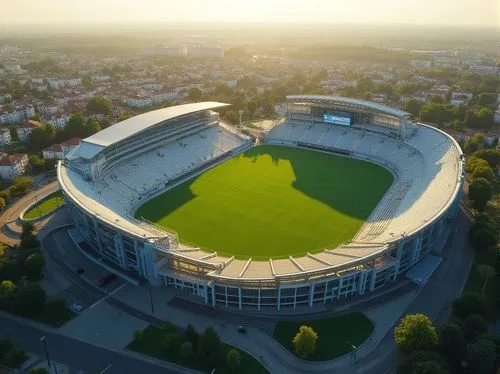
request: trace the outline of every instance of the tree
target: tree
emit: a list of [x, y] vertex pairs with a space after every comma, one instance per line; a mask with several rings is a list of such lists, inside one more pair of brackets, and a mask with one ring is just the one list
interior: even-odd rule
[[496, 356], [496, 347], [495, 343], [489, 340], [485, 339], [480, 339], [482, 340], [472, 342], [468, 344], [467, 348], [467, 352], [466, 356], [468, 365], [468, 371], [466, 372], [477, 374], [488, 374], [493, 372], [495, 366]]
[[469, 138], [464, 147], [464, 149], [467, 154], [471, 154], [478, 150], [480, 148], [481, 148], [484, 143], [485, 139], [484, 135], [480, 133], [475, 134]]
[[85, 131], [85, 135], [83, 136], [87, 137], [92, 135], [102, 130], [101, 129], [101, 128], [99, 120], [96, 118], [91, 118], [84, 127]]
[[308, 326], [303, 325], [299, 327], [299, 332], [295, 336], [292, 341], [297, 355], [302, 358], [306, 358], [315, 352], [316, 347], [316, 343], [318, 336], [316, 332], [312, 328]]
[[62, 297], [52, 297], [46, 301], [45, 308], [45, 314], [50, 316], [55, 320], [62, 320], [65, 316], [67, 312], [66, 298]]
[[487, 130], [491, 129], [494, 124], [494, 112], [488, 108], [483, 107], [483, 108], [478, 111], [477, 117], [479, 128], [486, 130]]
[[475, 250], [481, 252], [486, 252], [490, 248], [496, 245], [497, 241], [497, 237], [496, 233], [487, 227], [483, 227], [476, 230], [471, 231], [471, 243]]
[[442, 367], [440, 363], [436, 361], [418, 361], [420, 362], [415, 362], [413, 366], [410, 374], [449, 374], [449, 371], [448, 371]]
[[420, 111], [424, 104], [424, 103], [418, 100], [412, 99], [406, 102], [404, 106], [404, 110], [410, 113], [415, 117], [419, 116]]
[[[489, 166], [493, 169], [496, 169], [497, 167], [500, 163], [500, 151], [496, 149], [482, 149], [477, 151], [468, 159], [474, 158], [478, 159], [482, 159], [488, 162]], [[468, 162], [469, 164], [469, 159]]]
[[101, 95], [97, 95], [90, 99], [86, 106], [86, 111], [90, 113], [97, 114], [102, 114], [106, 115], [111, 113], [112, 109], [112, 104], [110, 100], [106, 97]]
[[0, 280], [18, 280], [20, 277], [20, 270], [19, 265], [18, 265], [16, 260], [5, 258], [0, 258]]
[[198, 87], [191, 87], [188, 92], [188, 100], [192, 102], [200, 101], [202, 97], [203, 93]]
[[33, 317], [42, 313], [43, 313], [45, 307], [46, 297], [45, 291], [43, 290], [39, 284], [33, 283], [19, 288], [13, 296], [11, 307], [11, 311], [16, 314], [23, 316], [29, 317]]
[[0, 308], [5, 309], [7, 309], [10, 305], [12, 301], [12, 298], [15, 293], [17, 289], [17, 287], [13, 281], [9, 280], [3, 280], [0, 284]]
[[49, 370], [45, 368], [33, 368], [35, 369], [31, 369], [28, 374], [50, 374]]
[[27, 140], [28, 144], [28, 149], [32, 152], [38, 152], [53, 143], [56, 134], [55, 129], [52, 125], [48, 124], [34, 128], [28, 136]]
[[199, 338], [199, 334], [191, 324], [188, 324], [185, 331], [185, 337], [188, 341], [192, 343], [192, 347], [196, 349], [198, 342]]
[[0, 197], [0, 210], [3, 210], [5, 208], [6, 204], [6, 200], [4, 198]]
[[193, 345], [191, 341], [186, 341], [184, 342], [183, 342], [180, 348], [180, 353], [179, 353], [182, 358], [187, 359], [191, 357], [193, 353]]
[[473, 202], [475, 208], [480, 211], [483, 211], [486, 206], [488, 201], [491, 199], [493, 192], [493, 186], [487, 179], [483, 178], [478, 178], [473, 180], [473, 182], [469, 186], [469, 197]]
[[252, 118], [253, 118], [257, 109], [257, 103], [254, 101], [251, 100], [247, 102], [247, 108], [251, 119]]
[[34, 233], [35, 229], [35, 227], [32, 222], [28, 221], [27, 221], [23, 223], [21, 237], [21, 247], [24, 248], [29, 248], [34, 247], [39, 244]]
[[484, 279], [484, 281], [482, 289], [482, 293], [483, 295], [486, 288], [487, 282], [489, 278], [496, 275], [496, 272], [495, 268], [489, 265], [485, 264], [480, 264], [477, 266], [477, 270], [481, 275]]
[[437, 352], [431, 351], [413, 351], [408, 355], [406, 359], [398, 368], [397, 374], [412, 374], [416, 373], [421, 374], [448, 374], [448, 367], [446, 363], [443, 359]]
[[0, 192], [0, 198], [1, 198], [5, 201], [6, 205], [9, 201], [9, 191], [7, 190], [3, 190], [1, 191]]
[[29, 165], [31, 166], [31, 170], [35, 173], [38, 173], [45, 169], [45, 160], [39, 156], [37, 155], [30, 155], [28, 159], [29, 161]]
[[224, 116], [226, 119], [226, 120], [235, 125], [238, 125], [239, 123], [238, 116], [233, 110], [229, 110], [225, 112]]
[[403, 351], [408, 353], [415, 350], [425, 350], [434, 348], [438, 342], [438, 338], [436, 330], [432, 324], [431, 320], [426, 316], [422, 314], [414, 314], [412, 315], [408, 315], [403, 318], [400, 323], [395, 329], [394, 334], [394, 338], [396, 343]]
[[223, 360], [223, 356], [222, 343], [219, 336], [213, 327], [208, 327], [204, 332], [199, 338], [197, 350], [197, 354], [198, 358], [203, 366], [207, 368], [212, 368], [217, 366]]
[[93, 87], [93, 83], [91, 77], [89, 75], [85, 75], [82, 79], [82, 83], [84, 87], [88, 90], [91, 90]]
[[487, 332], [488, 326], [487, 322], [479, 315], [475, 314], [471, 314], [464, 320], [463, 325], [463, 329], [465, 338], [469, 341], [475, 340], [481, 335]]
[[226, 358], [226, 360], [227, 366], [232, 370], [230, 371], [235, 371], [240, 367], [241, 363], [241, 356], [238, 350], [234, 348], [233, 348], [228, 351]]
[[488, 319], [490, 314], [490, 308], [488, 304], [487, 299], [482, 295], [478, 293], [474, 292], [465, 292], [454, 301], [452, 306], [453, 314], [460, 318], [464, 319], [473, 314], [477, 314], [481, 316], [486, 319]]
[[23, 196], [28, 193], [32, 186], [32, 180], [29, 178], [23, 177], [19, 177], [21, 178], [16, 178], [13, 180], [13, 184], [9, 187], [9, 196], [12, 198]]
[[486, 163], [486, 165], [480, 165], [475, 167], [473, 172], [472, 175], [472, 179], [483, 178], [487, 180], [491, 183], [495, 180], [495, 176], [494, 172], [490, 166]]
[[485, 92], [480, 94], [478, 100], [478, 105], [483, 106], [495, 106], [497, 98], [497, 97], [496, 93]]
[[438, 327], [438, 352], [454, 367], [459, 366], [461, 361], [465, 354], [466, 345], [466, 341], [463, 335], [462, 331], [458, 325], [452, 322], [445, 322]]
[[180, 347], [181, 343], [181, 336], [177, 333], [170, 332], [172, 333], [166, 333], [164, 343], [167, 350], [174, 354], [178, 354], [179, 352]]

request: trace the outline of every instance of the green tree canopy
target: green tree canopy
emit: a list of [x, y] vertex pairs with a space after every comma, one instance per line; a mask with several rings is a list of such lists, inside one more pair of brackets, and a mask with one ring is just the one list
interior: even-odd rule
[[102, 114], [106, 115], [111, 113], [112, 109], [112, 104], [110, 100], [106, 97], [101, 95], [97, 95], [90, 99], [86, 106], [86, 111], [93, 114]]
[[252, 118], [253, 118], [257, 109], [257, 103], [254, 101], [251, 100], [247, 102], [247, 109], [249, 113], [251, 119]]
[[472, 341], [477, 339], [481, 335], [487, 332], [488, 325], [484, 318], [479, 315], [475, 314], [471, 314], [464, 320], [463, 325], [463, 332], [465, 337], [468, 341]]
[[418, 117], [420, 113], [421, 108], [423, 107], [424, 103], [418, 100], [412, 99], [411, 99], [406, 102], [404, 106], [404, 110], [412, 114], [413, 116]]
[[423, 350], [432, 349], [438, 344], [438, 338], [436, 330], [432, 324], [431, 320], [426, 316], [422, 314], [414, 314], [412, 315], [408, 315], [403, 318], [400, 323], [395, 329], [394, 334], [395, 342], [403, 351], [408, 353], [415, 350]]
[[198, 342], [197, 352], [197, 356], [203, 366], [207, 368], [213, 368], [220, 364], [224, 360], [223, 354], [222, 343], [219, 336], [213, 327], [209, 327], [200, 336]]
[[27, 257], [24, 263], [23, 270], [28, 279], [32, 281], [41, 279], [43, 276], [44, 257], [38, 252], [32, 254]]
[[487, 180], [491, 183], [495, 180], [495, 175], [493, 169], [488, 165], [479, 165], [475, 167], [473, 172], [472, 173], [472, 179], [483, 178]]
[[454, 367], [458, 367], [465, 354], [466, 346], [466, 342], [461, 329], [458, 325], [452, 322], [445, 322], [438, 327], [438, 352]]
[[46, 299], [46, 295], [44, 291], [39, 284], [33, 283], [19, 288], [13, 296], [11, 307], [12, 312], [19, 315], [29, 317], [33, 317], [39, 315], [44, 311]]
[[239, 119], [237, 114], [232, 110], [229, 110], [224, 113], [224, 117], [231, 123], [234, 125], [238, 125], [239, 123]]
[[203, 93], [198, 87], [191, 87], [188, 92], [188, 100], [192, 102], [196, 102], [201, 100]]
[[297, 355], [302, 358], [306, 358], [313, 354], [316, 348], [316, 344], [318, 337], [317, 333], [310, 327], [305, 325], [301, 325], [298, 332], [293, 339], [293, 344]]
[[468, 368], [467, 366], [468, 372], [476, 374], [488, 374], [492, 373], [495, 367], [496, 355], [496, 347], [495, 343], [490, 340], [484, 339], [480, 339], [482, 340], [472, 342], [468, 344], [467, 349], [467, 358]]
[[226, 362], [228, 367], [233, 371], [235, 371], [240, 367], [241, 363], [241, 355], [240, 353], [237, 349], [233, 348], [228, 351], [226, 358]]
[[492, 277], [496, 275], [496, 270], [494, 267], [487, 264], [481, 264], [477, 265], [477, 270], [481, 275], [483, 277], [484, 281], [482, 289], [482, 294], [484, 294], [488, 280], [491, 276]]
[[491, 198], [493, 193], [493, 186], [487, 179], [483, 178], [478, 178], [473, 180], [473, 181], [469, 186], [469, 198], [474, 202], [474, 206], [477, 210], [482, 211], [486, 207], [487, 203]]
[[482, 159], [488, 162], [489, 166], [493, 169], [496, 169], [497, 167], [500, 163], [500, 151], [497, 149], [482, 149], [477, 151], [476, 151], [471, 158], [475, 158]]
[[6, 205], [6, 200], [4, 198], [0, 197], [0, 211], [4, 209]]
[[476, 314], [481, 316], [487, 320], [490, 315], [490, 307], [486, 298], [482, 295], [478, 293], [474, 292], [465, 292], [454, 301], [452, 306], [453, 314], [462, 319], [466, 318], [470, 315]]
[[471, 231], [470, 238], [471, 236], [471, 243], [474, 248], [479, 252], [485, 252], [489, 249], [496, 245], [498, 239], [496, 233], [487, 227], [481, 227], [481, 228]]
[[193, 354], [193, 345], [191, 341], [186, 341], [184, 342], [183, 342], [180, 348], [180, 352], [179, 353], [182, 358], [186, 359], [190, 358]]

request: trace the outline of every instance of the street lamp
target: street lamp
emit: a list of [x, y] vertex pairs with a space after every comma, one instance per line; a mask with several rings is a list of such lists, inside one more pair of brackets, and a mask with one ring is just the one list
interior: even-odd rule
[[150, 299], [151, 313], [154, 314], [154, 306], [152, 292], [151, 285], [149, 282], [149, 295]]
[[346, 341], [351, 347], [353, 349], [351, 355], [351, 361], [353, 364], [356, 357], [356, 351], [357, 347], [349, 341]]
[[[48, 367], [51, 368], [52, 366], [49, 355], [47, 347], [46, 338], [44, 335], [41, 339], [40, 337], [40, 341], [43, 346], [47, 361]], [[59, 374], [57, 372], [57, 367], [54, 363], [54, 370], [55, 374]]]

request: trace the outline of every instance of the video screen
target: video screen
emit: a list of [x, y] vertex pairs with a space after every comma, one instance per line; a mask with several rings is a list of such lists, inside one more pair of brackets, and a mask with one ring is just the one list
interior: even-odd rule
[[350, 126], [351, 124], [351, 119], [350, 115], [346, 113], [346, 114], [337, 113], [333, 114], [329, 113], [324, 113], [323, 116], [323, 120], [326, 122], [334, 124], [346, 126]]

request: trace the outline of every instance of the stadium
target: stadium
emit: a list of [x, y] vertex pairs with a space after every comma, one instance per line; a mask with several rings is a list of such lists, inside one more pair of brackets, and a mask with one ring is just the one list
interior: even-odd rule
[[216, 102], [192, 103], [156, 110], [122, 121], [87, 138], [58, 165], [58, 178], [69, 214], [85, 244], [81, 249], [99, 264], [114, 267], [157, 286], [173, 287], [199, 297], [202, 302], [215, 307], [253, 311], [278, 311], [290, 308], [311, 308], [371, 292], [398, 280], [428, 254], [457, 213], [463, 182], [463, 155], [458, 144], [444, 132], [428, 125], [412, 122], [409, 113], [371, 102], [335, 96], [300, 95], [286, 97], [284, 114], [263, 137], [256, 141], [224, 122], [215, 111], [229, 105]]

